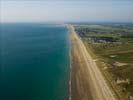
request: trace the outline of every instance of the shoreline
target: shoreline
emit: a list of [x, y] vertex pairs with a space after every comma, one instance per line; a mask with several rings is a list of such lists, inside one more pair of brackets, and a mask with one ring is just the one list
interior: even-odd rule
[[85, 46], [84, 45], [82, 41], [78, 36], [75, 31], [74, 27], [72, 25], [68, 25], [70, 33], [71, 47], [71, 57], [70, 76], [71, 81], [69, 81], [70, 87], [69, 86], [70, 95], [70, 99], [68, 100], [116, 100], [113, 93], [111, 91], [107, 85], [107, 84], [99, 69], [97, 67], [94, 60], [92, 58], [88, 53]]
[[72, 95], [71, 90], [71, 84], [72, 78], [71, 80], [72, 74], [71, 76], [72, 72], [72, 63], [71, 65], [72, 62], [71, 57], [72, 59], [71, 54], [71, 44], [70, 33], [71, 35], [70, 29], [68, 24], [64, 25], [67, 27], [69, 36], [68, 35], [69, 43], [69, 61], [70, 59], [69, 64], [70, 64], [69, 71], [70, 69], [69, 75], [69, 79], [68, 83], [69, 87], [69, 94], [68, 92], [69, 98], [68, 96], [69, 100], [73, 100], [71, 98], [71, 93]]

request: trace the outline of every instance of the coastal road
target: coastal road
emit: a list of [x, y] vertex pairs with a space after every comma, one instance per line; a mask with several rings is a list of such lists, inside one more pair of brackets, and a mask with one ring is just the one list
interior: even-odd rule
[[73, 26], [71, 25], [69, 25], [70, 33], [70, 37], [72, 46], [71, 47], [72, 65], [71, 88], [71, 99], [74, 100], [116, 100], [113, 93], [108, 86], [104, 78], [104, 77], [97, 66], [94, 59], [92, 59], [92, 58], [86, 49], [82, 41], [76, 33]]

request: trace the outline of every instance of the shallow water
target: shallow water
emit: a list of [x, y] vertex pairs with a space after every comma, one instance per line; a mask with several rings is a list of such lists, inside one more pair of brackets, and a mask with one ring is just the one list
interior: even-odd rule
[[56, 25], [34, 24], [22, 24], [18, 23], [20, 24], [0, 24], [0, 37], [1, 35], [0, 42], [0, 48], [1, 52], [0, 63], [0, 100], [68, 100], [68, 94], [69, 88], [68, 84], [69, 76], [69, 42], [68, 29], [64, 26], [60, 25]]

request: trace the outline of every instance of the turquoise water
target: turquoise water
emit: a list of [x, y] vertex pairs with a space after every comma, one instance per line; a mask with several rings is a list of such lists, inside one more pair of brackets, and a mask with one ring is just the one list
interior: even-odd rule
[[69, 40], [68, 29], [64, 26], [60, 25], [56, 25], [34, 24], [22, 24], [18, 23], [20, 24], [0, 24], [0, 48], [1, 52], [0, 63], [0, 100], [68, 100], [69, 96], [69, 89], [69, 83], [68, 85], [69, 77]]

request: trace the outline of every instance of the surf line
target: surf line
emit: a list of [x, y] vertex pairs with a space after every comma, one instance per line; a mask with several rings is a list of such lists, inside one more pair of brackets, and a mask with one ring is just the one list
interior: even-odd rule
[[71, 100], [71, 77], [72, 71], [71, 58], [71, 54], [70, 57], [70, 73], [69, 86], [69, 100]]
[[71, 88], [72, 80], [71, 82], [72, 76], [72, 60], [71, 56], [72, 58], [71, 51], [72, 47], [71, 44], [72, 46], [71, 41], [71, 36], [70, 38], [71, 31], [69, 25], [67, 25], [67, 27], [69, 31], [69, 42], [70, 40], [69, 45], [69, 52], [70, 64], [70, 71], [69, 76], [70, 74], [69, 79], [69, 100], [73, 99], [72, 98]]

